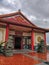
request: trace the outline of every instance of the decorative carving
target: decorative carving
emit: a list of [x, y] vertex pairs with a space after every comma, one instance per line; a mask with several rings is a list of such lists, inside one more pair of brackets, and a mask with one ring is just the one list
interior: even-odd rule
[[41, 37], [39, 36], [37, 39], [38, 43], [39, 42], [41, 41]]

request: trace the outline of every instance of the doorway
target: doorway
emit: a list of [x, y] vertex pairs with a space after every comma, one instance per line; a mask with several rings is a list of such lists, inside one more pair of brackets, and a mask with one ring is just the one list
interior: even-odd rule
[[15, 37], [15, 43], [14, 48], [17, 49], [21, 49], [21, 37]]
[[24, 36], [23, 39], [23, 48], [26, 49], [31, 49], [31, 36]]

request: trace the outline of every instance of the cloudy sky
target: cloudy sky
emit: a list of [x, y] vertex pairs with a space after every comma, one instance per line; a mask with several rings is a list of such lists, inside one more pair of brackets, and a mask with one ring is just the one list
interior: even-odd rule
[[[17, 9], [21, 9], [21, 10], [28, 19], [32, 21], [30, 22], [32, 22], [40, 27], [45, 28], [49, 28], [49, 0], [0, 0], [0, 14], [4, 14], [14, 12], [19, 10]], [[49, 32], [47, 35], [47, 43], [49, 43]]]

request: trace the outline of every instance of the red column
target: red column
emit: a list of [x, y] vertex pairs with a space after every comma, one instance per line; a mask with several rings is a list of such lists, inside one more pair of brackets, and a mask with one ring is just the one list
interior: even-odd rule
[[31, 44], [32, 46], [31, 47], [33, 51], [34, 49], [34, 31], [32, 31], [31, 38]]
[[6, 29], [5, 41], [8, 41], [9, 29], [9, 24], [8, 26], [7, 24]]
[[44, 40], [46, 46], [46, 33], [44, 33]]
[[21, 38], [21, 49], [23, 49], [23, 42]]

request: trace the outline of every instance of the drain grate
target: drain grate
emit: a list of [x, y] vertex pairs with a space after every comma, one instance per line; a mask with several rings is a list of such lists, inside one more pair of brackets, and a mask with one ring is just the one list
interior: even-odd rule
[[49, 65], [49, 62], [43, 62], [48, 65]]
[[38, 63], [40, 64], [35, 64], [38, 65], [48, 65], [44, 63]]

